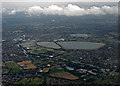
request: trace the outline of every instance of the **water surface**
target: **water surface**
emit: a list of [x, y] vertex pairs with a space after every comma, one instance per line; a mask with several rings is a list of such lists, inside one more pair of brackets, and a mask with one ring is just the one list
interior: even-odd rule
[[99, 43], [89, 42], [77, 42], [71, 41], [69, 42], [58, 42], [63, 48], [68, 49], [97, 49], [102, 47], [106, 44], [103, 43]]
[[60, 46], [53, 42], [37, 42], [37, 46], [38, 45], [45, 47], [58, 49], [61, 48]]

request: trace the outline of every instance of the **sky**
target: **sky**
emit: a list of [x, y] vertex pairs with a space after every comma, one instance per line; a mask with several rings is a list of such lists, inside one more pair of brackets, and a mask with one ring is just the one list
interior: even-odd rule
[[32, 2], [27, 3], [19, 2], [6, 2], [2, 3], [2, 13], [4, 13], [10, 15], [15, 15], [17, 13], [23, 12], [25, 14], [30, 16], [34, 15], [39, 16], [42, 14], [47, 15], [60, 15], [71, 16], [75, 16], [92, 15], [102, 15], [111, 14], [116, 15], [118, 11], [118, 8], [117, 3], [112, 3], [114, 2], [110, 3], [106, 2], [102, 3], [98, 2], [88, 2], [90, 3], [86, 2], [40, 2], [38, 3], [34, 2], [30, 3]]
[[119, 2], [120, 0], [0, 0], [3, 2]]

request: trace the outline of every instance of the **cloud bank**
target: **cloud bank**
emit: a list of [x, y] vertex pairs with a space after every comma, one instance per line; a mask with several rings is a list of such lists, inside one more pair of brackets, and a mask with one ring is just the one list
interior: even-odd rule
[[[23, 10], [14, 10], [16, 9], [9, 11], [8, 10], [8, 14], [13, 15], [17, 13], [18, 12], [22, 11], [26, 14], [30, 15], [30, 16], [34, 15], [38, 16], [42, 14], [47, 15], [59, 15], [72, 16], [76, 16], [91, 15], [100, 15], [113, 14], [117, 14], [118, 12], [118, 7], [116, 6], [103, 6], [101, 7], [93, 6], [89, 8], [82, 8], [76, 5], [71, 4], [67, 4], [69, 5], [62, 7], [55, 5], [51, 5], [48, 7], [33, 6], [28, 8], [26, 8]], [[7, 10], [4, 8], [3, 11], [4, 12]]]

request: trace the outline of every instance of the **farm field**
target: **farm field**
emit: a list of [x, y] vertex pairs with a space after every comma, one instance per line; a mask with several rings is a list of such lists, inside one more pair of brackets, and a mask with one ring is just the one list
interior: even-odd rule
[[16, 85], [20, 84], [25, 85], [27, 84], [32, 85], [39, 85], [43, 83], [45, 81], [43, 80], [45, 79], [41, 78], [35, 77], [37, 78], [23, 78], [23, 79], [19, 81], [14, 83]]
[[15, 62], [7, 62], [6, 65], [8, 67], [9, 71], [9, 73], [17, 73], [21, 71], [20, 66], [19, 68], [19, 64], [18, 66]]
[[75, 76], [68, 72], [60, 71], [62, 72], [59, 71], [55, 73], [52, 73], [51, 76], [54, 77], [67, 79], [73, 80], [80, 79], [76, 76]]

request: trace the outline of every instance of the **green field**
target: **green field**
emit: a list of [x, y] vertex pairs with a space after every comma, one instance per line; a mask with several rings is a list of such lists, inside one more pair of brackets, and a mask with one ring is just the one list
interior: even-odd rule
[[36, 64], [43, 65], [45, 64], [43, 61], [39, 60], [35, 61], [33, 63], [35, 66]]
[[53, 49], [41, 48], [38, 49], [28, 50], [29, 53], [35, 54], [39, 54], [44, 56], [51, 55], [49, 54], [53, 53]]
[[38, 50], [40, 49], [37, 49], [33, 50], [29, 50], [27, 51], [33, 54], [41, 54], [46, 53], [46, 51]]
[[120, 79], [120, 75], [115, 76], [109, 77], [103, 80], [101, 80], [97, 79], [94, 83], [100, 84], [111, 83], [119, 83]]
[[44, 78], [39, 79], [41, 78], [35, 78], [28, 84], [36, 85], [34, 84], [38, 84], [39, 85], [44, 83]]
[[115, 83], [119, 83], [120, 79], [120, 75], [112, 77], [106, 79], [100, 82], [103, 83], [107, 83], [111, 82]]
[[55, 73], [64, 72], [66, 71], [58, 69], [52, 69], [54, 70], [50, 70], [50, 75]]
[[18, 65], [14, 62], [7, 62], [5, 65], [8, 67], [9, 71], [10, 74], [15, 73], [17, 73], [21, 71], [20, 66]]
[[2, 73], [4, 74], [8, 74], [9, 72], [9, 70], [8, 70], [4, 72]]
[[13, 84], [17, 85], [21, 85], [19, 84], [24, 85], [32, 85], [30, 86], [35, 85], [39, 85], [44, 83], [44, 78], [40, 78], [36, 77], [37, 78], [24, 78], [19, 81], [18, 81]]

